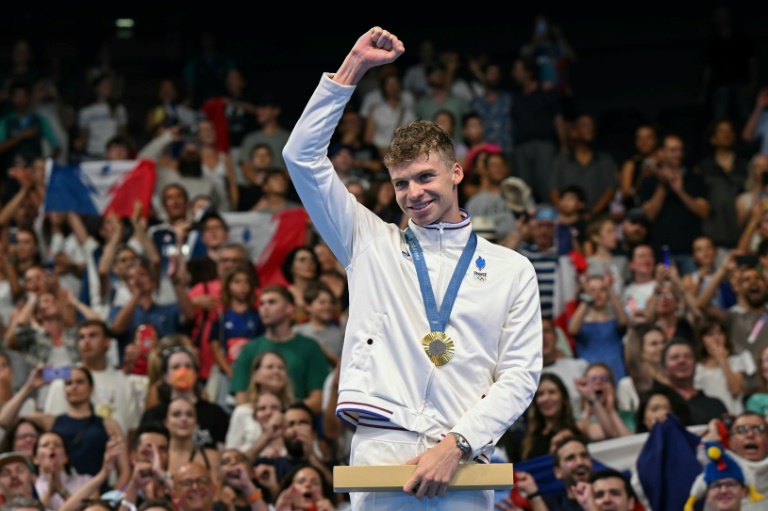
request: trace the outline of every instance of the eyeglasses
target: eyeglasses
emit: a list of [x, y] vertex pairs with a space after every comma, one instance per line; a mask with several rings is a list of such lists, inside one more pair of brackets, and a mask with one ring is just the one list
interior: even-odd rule
[[737, 434], [746, 435], [750, 430], [757, 435], [761, 435], [765, 433], [767, 429], [766, 425], [758, 424], [753, 425], [740, 425], [735, 427], [734, 430]]
[[179, 480], [176, 484], [177, 484], [185, 488], [191, 488], [196, 484], [199, 486], [203, 486], [211, 484], [211, 479], [208, 477], [197, 477], [199, 478]]
[[597, 376], [590, 376], [588, 379], [590, 383], [595, 383], [599, 382], [606, 383], [610, 381], [609, 377], [606, 375], [601, 375]]
[[24, 433], [16, 435], [15, 439], [18, 440], [36, 439], [40, 436], [36, 433]]
[[710, 484], [708, 487], [709, 490], [732, 490], [736, 488], [741, 486], [741, 483], [740, 483], [734, 479], [724, 479], [722, 480], [716, 481]]

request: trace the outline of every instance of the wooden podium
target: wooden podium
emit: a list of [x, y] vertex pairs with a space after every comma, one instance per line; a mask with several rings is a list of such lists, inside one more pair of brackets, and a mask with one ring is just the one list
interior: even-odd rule
[[[334, 491], [338, 493], [349, 492], [378, 492], [401, 491], [404, 485], [416, 470], [416, 465], [387, 465], [385, 466], [335, 466], [333, 472]], [[453, 478], [448, 487], [448, 491], [454, 490], [507, 490], [512, 488], [514, 484], [513, 463], [492, 463], [490, 464], [460, 464]]]

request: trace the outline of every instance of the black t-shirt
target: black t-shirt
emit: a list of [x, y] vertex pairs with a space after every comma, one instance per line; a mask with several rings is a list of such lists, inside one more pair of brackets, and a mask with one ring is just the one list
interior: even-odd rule
[[557, 142], [558, 138], [554, 122], [554, 118], [561, 113], [559, 100], [554, 92], [539, 89], [528, 95], [516, 94], [513, 100], [512, 117], [515, 134], [515, 145], [530, 141], [544, 141]]
[[[688, 209], [676, 193], [669, 189], [657, 216], [652, 223], [650, 234], [650, 243], [654, 249], [657, 261], [662, 261], [661, 246], [668, 245], [673, 255], [691, 255], [693, 240], [702, 234], [702, 220]], [[683, 189], [690, 196], [694, 198], [707, 198], [706, 184], [700, 176], [689, 171], [685, 171], [683, 175]], [[643, 180], [638, 194], [642, 204], [649, 201], [655, 192], [658, 182], [657, 177], [652, 175]]]
[[550, 511], [583, 511], [582, 506], [574, 499], [568, 498], [567, 494], [551, 494], [549, 495], [543, 495], [542, 497]]
[[[229, 426], [230, 417], [225, 410], [218, 405], [202, 399], [198, 399], [195, 405], [197, 416], [198, 428], [203, 436], [208, 432], [209, 438], [204, 442], [203, 447], [207, 447], [216, 448], [218, 443], [224, 444]], [[168, 403], [161, 403], [144, 411], [140, 423], [157, 422], [162, 423], [166, 419]]]

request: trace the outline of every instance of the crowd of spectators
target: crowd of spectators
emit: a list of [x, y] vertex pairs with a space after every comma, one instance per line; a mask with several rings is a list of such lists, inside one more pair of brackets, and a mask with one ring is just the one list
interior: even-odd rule
[[[124, 76], [107, 64], [86, 74], [87, 94], [73, 95], [69, 84], [37, 67], [25, 39], [14, 44], [11, 67], [2, 71], [0, 131], [0, 335], [0, 492], [6, 509], [166, 511], [346, 509], [348, 496], [332, 492], [333, 466], [347, 464], [351, 434], [334, 414], [348, 300], [345, 270], [310, 225], [304, 242], [285, 253], [280, 282], [263, 283], [247, 246], [230, 236], [227, 213], [252, 211], [273, 214], [300, 207], [281, 155], [290, 130], [281, 123], [281, 104], [273, 93], [249, 97], [242, 70], [208, 38], [201, 52], [172, 78], [158, 79], [156, 104], [145, 112], [132, 111], [123, 104]], [[517, 472], [517, 493], [524, 498], [499, 500], [496, 509], [635, 509], [643, 500], [624, 473], [594, 470], [588, 452], [590, 444], [648, 432], [668, 419], [703, 428], [707, 437], [722, 440], [734, 457], [758, 468], [768, 463], [768, 272], [768, 90], [756, 88], [753, 45], [720, 17], [708, 51], [704, 97], [713, 105], [706, 125], [697, 126], [709, 149], [692, 161], [683, 135], [650, 118], [633, 126], [634, 154], [621, 161], [600, 146], [596, 116], [580, 109], [568, 75], [578, 57], [559, 27], [545, 17], [535, 18], [533, 35], [509, 68], [491, 58], [438, 49], [428, 38], [419, 46], [420, 61], [406, 67], [384, 66], [366, 78], [339, 124], [328, 155], [350, 192], [384, 220], [406, 227], [382, 160], [393, 130], [416, 119], [434, 119], [452, 135], [465, 175], [458, 194], [478, 234], [528, 256], [537, 272], [542, 310], [544, 370], [530, 409], [499, 440], [495, 461], [519, 463], [552, 454], [555, 477], [565, 482], [561, 492], [543, 496], [530, 472]], [[52, 160], [62, 165], [142, 158], [155, 161], [157, 184], [148, 213], [138, 205], [129, 219], [46, 210], [46, 172]], [[729, 485], [717, 479], [706, 495], [747, 494], [744, 477]], [[140, 134], [128, 129], [139, 118]]]

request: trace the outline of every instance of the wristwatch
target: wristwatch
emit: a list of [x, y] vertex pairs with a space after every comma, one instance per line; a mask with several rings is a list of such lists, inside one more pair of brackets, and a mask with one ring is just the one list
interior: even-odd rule
[[472, 449], [469, 443], [464, 436], [458, 433], [454, 432], [449, 433], [454, 436], [458, 447], [462, 452], [462, 459], [468, 459], [472, 451]]

